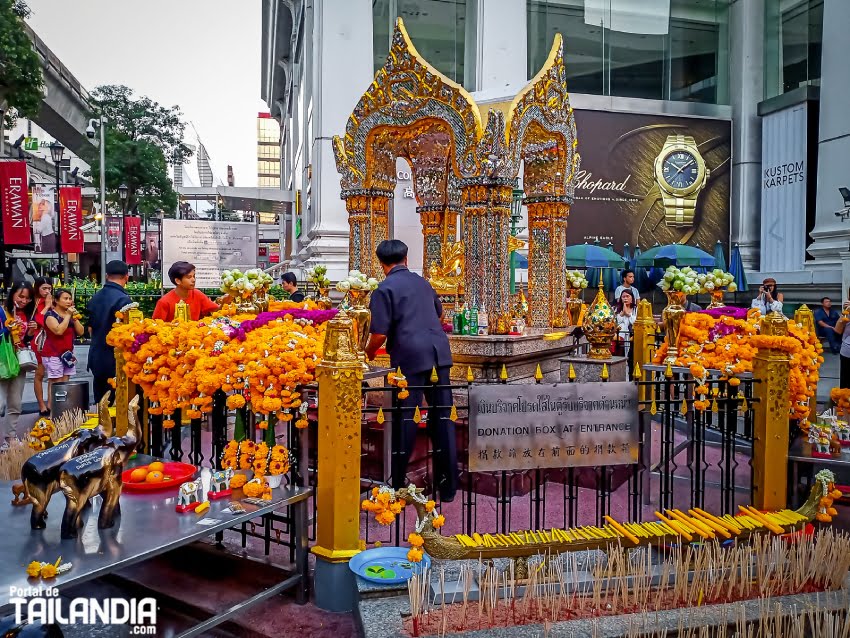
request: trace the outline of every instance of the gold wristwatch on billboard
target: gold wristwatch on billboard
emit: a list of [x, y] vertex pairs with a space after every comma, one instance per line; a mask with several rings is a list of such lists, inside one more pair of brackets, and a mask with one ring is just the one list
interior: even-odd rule
[[655, 161], [655, 175], [665, 210], [665, 223], [671, 227], [688, 227], [693, 225], [698, 195], [707, 183], [709, 172], [695, 142], [694, 137], [682, 135], [669, 135]]

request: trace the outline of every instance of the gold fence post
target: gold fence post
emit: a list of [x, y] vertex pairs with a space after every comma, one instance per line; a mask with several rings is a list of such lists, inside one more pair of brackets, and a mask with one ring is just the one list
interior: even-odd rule
[[[645, 365], [651, 363], [651, 353], [654, 346], [657, 327], [653, 316], [651, 303], [645, 299], [641, 299], [637, 308], [637, 315], [633, 328], [633, 339], [632, 348], [634, 364], [638, 366], [642, 372]], [[639, 386], [638, 402], [643, 402], [647, 400], [648, 387]]]
[[[115, 349], [116, 364], [115, 387], [115, 436], [125, 436], [129, 425], [129, 402], [136, 393], [136, 386], [127, 376], [124, 370], [125, 360], [122, 351]], [[126, 323], [144, 320], [144, 314], [136, 307], [127, 312]], [[115, 323], [121, 323], [122, 319], [118, 319]], [[103, 397], [95, 397], [96, 402]]]
[[318, 415], [317, 544], [311, 550], [317, 556], [315, 574], [316, 605], [328, 611], [349, 611], [353, 609], [355, 598], [355, 582], [347, 563], [350, 558], [359, 552], [360, 504], [360, 471], [363, 368], [358, 356], [352, 320], [342, 309], [327, 325], [323, 358], [316, 371], [318, 386]]
[[[771, 348], [759, 348], [753, 362], [753, 375], [755, 379], [753, 394], [756, 399], [754, 406], [753, 481], [754, 507], [763, 510], [779, 510], [787, 507], [788, 450], [789, 446], [789, 387], [790, 359], [783, 351]], [[761, 319], [760, 334], [764, 336], [788, 336], [787, 320], [780, 314], [773, 312]]]

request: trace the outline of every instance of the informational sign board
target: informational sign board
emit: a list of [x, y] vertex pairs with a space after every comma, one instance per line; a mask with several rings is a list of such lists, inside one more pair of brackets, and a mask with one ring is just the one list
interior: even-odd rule
[[639, 446], [637, 387], [629, 382], [593, 382], [550, 385], [479, 385], [471, 387], [469, 394], [469, 467], [472, 472], [634, 464], [638, 461]]
[[[258, 244], [257, 225], [252, 222], [232, 222], [197, 220], [180, 220], [164, 219], [162, 223], [162, 261], [164, 273], [175, 261], [186, 261], [196, 265], [196, 288], [218, 288], [221, 283], [221, 272], [236, 268], [243, 270], [257, 267]], [[163, 279], [164, 287], [174, 287], [166, 275]]]

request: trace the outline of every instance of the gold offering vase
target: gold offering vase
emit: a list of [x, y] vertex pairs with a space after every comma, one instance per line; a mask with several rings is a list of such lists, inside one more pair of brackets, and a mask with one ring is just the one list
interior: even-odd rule
[[715, 289], [710, 292], [711, 297], [711, 301], [707, 308], [708, 309], [718, 308], [722, 308], [726, 306], [723, 300], [723, 296], [724, 291], [721, 289]]
[[351, 288], [347, 293], [350, 306], [348, 313], [352, 320], [354, 325], [355, 342], [357, 349], [358, 356], [364, 367], [368, 367], [365, 356], [365, 349], [368, 343], [370, 327], [371, 313], [368, 307], [368, 302], [371, 290], [359, 290]]
[[591, 346], [587, 356], [591, 359], [600, 360], [612, 358], [611, 345], [617, 331], [617, 323], [614, 311], [608, 302], [602, 288], [601, 277], [596, 297], [588, 309], [581, 324], [584, 333]]
[[320, 309], [325, 309], [323, 310], [331, 309], [333, 305], [332, 300], [328, 297], [330, 288], [326, 287], [318, 287], [318, 298], [315, 300]]
[[665, 338], [668, 345], [668, 351], [663, 363], [665, 364], [674, 364], [678, 356], [678, 341], [681, 323], [683, 317], [686, 311], [685, 306], [687, 299], [687, 295], [680, 291], [664, 291], [668, 301], [667, 305], [662, 312], [662, 320], [665, 330], [666, 336]]
[[565, 303], [565, 313], [567, 321], [565, 322], [567, 326], [580, 326], [582, 318], [582, 311], [584, 304], [580, 296], [581, 288], [574, 288], [570, 287], [568, 289], [568, 297]]

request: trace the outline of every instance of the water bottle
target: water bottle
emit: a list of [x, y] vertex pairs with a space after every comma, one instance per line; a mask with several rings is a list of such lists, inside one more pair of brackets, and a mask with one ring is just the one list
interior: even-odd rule
[[479, 314], [477, 306], [473, 306], [471, 310], [469, 333], [471, 335], [478, 335], [479, 319]]

